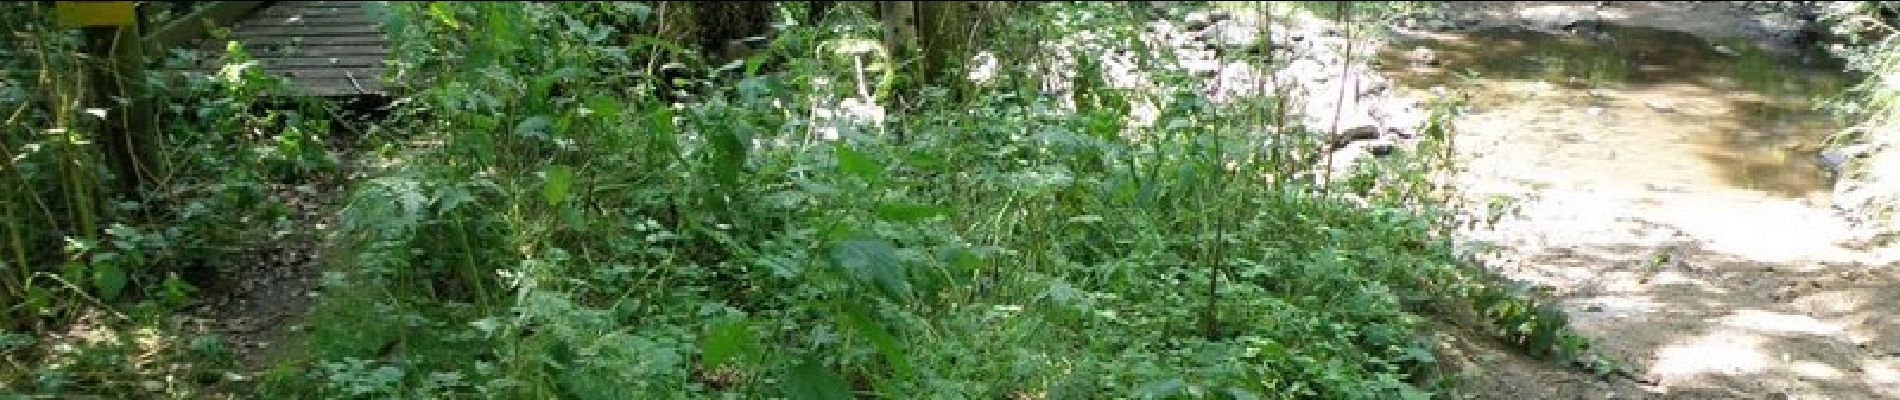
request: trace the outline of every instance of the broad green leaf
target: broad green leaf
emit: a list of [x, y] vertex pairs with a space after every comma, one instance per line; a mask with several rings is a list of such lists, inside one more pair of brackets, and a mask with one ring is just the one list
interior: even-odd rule
[[126, 285], [127, 278], [123, 270], [115, 262], [93, 263], [91, 270], [93, 284], [102, 300], [109, 301], [116, 299]]
[[1235, 387], [1230, 387], [1225, 390], [1231, 400], [1256, 400], [1261, 399], [1261, 396], [1247, 389]]
[[166, 278], [161, 284], [161, 292], [165, 301], [169, 304], [178, 305], [182, 305], [186, 303], [190, 300], [190, 293], [195, 290], [182, 280], [177, 273], [168, 273]]
[[454, 29], [459, 29], [460, 25], [455, 19], [452, 11], [448, 8], [453, 4], [446, 2], [432, 2], [428, 8], [428, 14], [433, 17], [440, 23]]
[[877, 181], [882, 175], [883, 169], [867, 156], [854, 150], [842, 144], [835, 146], [838, 166], [841, 171], [867, 181]]
[[1137, 398], [1146, 399], [1160, 399], [1171, 398], [1181, 394], [1185, 389], [1185, 382], [1179, 378], [1174, 378], [1165, 380], [1153, 382], [1143, 385], [1137, 389]]
[[588, 99], [586, 103], [585, 107], [589, 114], [597, 116], [601, 118], [610, 120], [619, 116], [622, 111], [621, 105], [615, 98], [608, 96], [595, 96]]
[[907, 378], [911, 373], [911, 367], [905, 354], [894, 336], [867, 315], [862, 308], [855, 305], [848, 305], [842, 314], [844, 324], [850, 329], [861, 335], [871, 343], [878, 353], [882, 355], [891, 365], [900, 378]]
[[679, 157], [674, 118], [674, 113], [670, 108], [662, 107], [655, 107], [654, 111], [647, 116], [647, 121], [651, 129], [654, 147], [651, 148], [649, 156], [662, 159]]
[[720, 183], [728, 185], [735, 184], [744, 165], [749, 151], [746, 145], [750, 139], [748, 132], [743, 125], [731, 124], [723, 127], [727, 129], [715, 129], [706, 136], [713, 150], [711, 164], [713, 174]]
[[757, 341], [743, 319], [733, 318], [713, 325], [701, 342], [701, 354], [703, 364], [708, 367], [718, 366], [735, 358], [749, 357], [757, 347]]
[[896, 249], [888, 242], [880, 239], [858, 239], [844, 241], [833, 245], [830, 254], [832, 260], [854, 280], [874, 284], [880, 292], [889, 297], [904, 297], [909, 295], [910, 289], [901, 263], [896, 253]]
[[552, 126], [553, 121], [550, 117], [542, 115], [535, 115], [524, 120], [516, 126], [514, 133], [518, 135], [533, 136], [546, 135], [549, 127]]
[[23, 302], [27, 310], [34, 311], [43, 315], [50, 311], [53, 303], [51, 293], [45, 289], [37, 286], [28, 286], [26, 292], [25, 301]]
[[793, 400], [848, 400], [852, 398], [850, 392], [849, 387], [843, 378], [814, 360], [806, 360], [791, 369], [786, 380], [786, 396]]
[[86, 264], [76, 261], [67, 261], [59, 267], [59, 273], [62, 278], [72, 282], [77, 282], [87, 278], [86, 273], [88, 269]]
[[876, 207], [876, 214], [881, 218], [889, 221], [904, 222], [922, 220], [944, 215], [948, 213], [945, 208], [926, 204], [881, 204]]
[[558, 165], [551, 165], [544, 169], [544, 182], [542, 188], [542, 194], [545, 201], [551, 205], [559, 203], [567, 198], [573, 180], [573, 171], [569, 166]]

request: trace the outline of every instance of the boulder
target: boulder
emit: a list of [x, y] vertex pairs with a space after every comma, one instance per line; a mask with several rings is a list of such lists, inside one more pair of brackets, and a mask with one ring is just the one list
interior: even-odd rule
[[1836, 174], [1842, 173], [1848, 163], [1855, 159], [1867, 156], [1871, 153], [1872, 146], [1867, 144], [1860, 144], [1824, 150], [1817, 157], [1817, 162], [1825, 169], [1831, 173]]

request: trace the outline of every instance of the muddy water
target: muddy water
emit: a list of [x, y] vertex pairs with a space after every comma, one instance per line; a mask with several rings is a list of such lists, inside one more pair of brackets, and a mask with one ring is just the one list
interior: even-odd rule
[[1815, 159], [1823, 138], [1843, 125], [1836, 119], [1813, 108], [1840, 90], [1848, 80], [1831, 61], [1816, 55], [1773, 55], [1740, 42], [1714, 43], [1689, 34], [1648, 28], [1604, 26], [1594, 33], [1548, 33], [1508, 27], [1407, 39], [1386, 47], [1378, 67], [1409, 90], [1423, 91], [1438, 85], [1466, 95], [1471, 111], [1460, 128], [1499, 131], [1495, 143], [1466, 143], [1515, 168], [1536, 168], [1521, 175], [1537, 177], [1535, 184], [1651, 192], [1683, 192], [1747, 194], [1818, 200], [1830, 181]]

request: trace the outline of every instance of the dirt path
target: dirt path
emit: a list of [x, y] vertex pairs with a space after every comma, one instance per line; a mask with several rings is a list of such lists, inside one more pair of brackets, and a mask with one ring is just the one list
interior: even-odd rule
[[321, 249], [324, 235], [334, 224], [334, 203], [338, 190], [328, 185], [280, 185], [272, 189], [274, 200], [287, 204], [298, 231], [282, 233], [283, 237], [267, 246], [247, 250], [243, 260], [205, 289], [211, 294], [192, 313], [194, 322], [201, 331], [218, 333], [231, 343], [233, 352], [244, 371], [255, 372], [268, 368], [273, 356], [283, 351], [279, 345], [301, 328], [300, 320], [317, 301], [322, 267]]
[[[1805, 115], [1807, 87], [1831, 84], [1820, 70], [1783, 66], [1769, 69], [1767, 88], [1731, 79], [1751, 71], [1719, 68], [1751, 61], [1723, 43], [1752, 43], [1767, 49], [1790, 37], [1776, 17], [1756, 17], [1755, 4], [1643, 2], [1516, 2], [1509, 4], [1456, 4], [1452, 11], [1469, 26], [1516, 26], [1560, 31], [1580, 16], [1595, 15], [1610, 23], [1683, 31], [1710, 42], [1683, 48], [1639, 49], [1610, 82], [1511, 75], [1508, 67], [1477, 78], [1445, 79], [1447, 69], [1485, 69], [1465, 62], [1528, 64], [1549, 53], [1516, 54], [1498, 43], [1519, 42], [1545, 48], [1578, 42], [1573, 33], [1515, 32], [1472, 47], [1478, 59], [1461, 60], [1457, 45], [1432, 48], [1430, 64], [1397, 79], [1416, 89], [1442, 84], [1473, 93], [1472, 109], [1458, 119], [1463, 166], [1459, 180], [1473, 205], [1498, 206], [1495, 225], [1477, 224], [1464, 236], [1470, 245], [1496, 249], [1488, 264], [1508, 277], [1544, 286], [1570, 313], [1573, 325], [1609, 354], [1627, 362], [1640, 379], [1630, 384], [1580, 383], [1575, 376], [1541, 370], [1500, 370], [1476, 382], [1488, 398], [1757, 398], [1846, 399], [1900, 398], [1900, 273], [1893, 250], [1871, 247], [1868, 236], [1827, 205], [1828, 181], [1811, 160], [1820, 136], [1834, 128], [1822, 118]], [[1694, 37], [1666, 37], [1664, 43], [1700, 42]], [[1432, 36], [1454, 43], [1468, 33]]]
[[386, 105], [387, 98], [360, 98], [339, 104], [333, 131], [325, 137], [325, 148], [339, 161], [338, 170], [307, 176], [307, 181], [297, 184], [270, 184], [267, 191], [271, 197], [270, 202], [284, 205], [289, 224], [256, 247], [247, 249], [229, 269], [208, 280], [202, 301], [189, 311], [188, 319], [199, 333], [215, 333], [228, 340], [243, 374], [257, 374], [269, 368], [284, 355], [295, 354], [294, 336], [304, 328], [303, 319], [320, 300], [323, 271], [327, 262], [326, 246], [337, 223], [336, 211], [347, 196], [348, 185], [359, 173], [354, 155], [360, 151], [363, 134], [380, 116], [372, 110]]

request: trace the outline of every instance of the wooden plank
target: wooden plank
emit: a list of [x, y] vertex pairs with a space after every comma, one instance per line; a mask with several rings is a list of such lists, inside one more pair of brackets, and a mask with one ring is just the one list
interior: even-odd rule
[[299, 27], [322, 26], [380, 26], [380, 23], [361, 17], [321, 17], [313, 18], [291, 17], [252, 17], [243, 22], [240, 26], [267, 27]]
[[319, 37], [290, 37], [263, 37], [245, 38], [239, 42], [249, 48], [255, 48], [285, 46], [302, 46], [308, 48], [312, 48], [336, 46], [366, 46], [387, 47], [390, 43], [389, 39], [378, 36], [341, 36]]
[[382, 34], [378, 26], [355, 25], [357, 26], [350, 26], [297, 27], [243, 26], [232, 32], [232, 38], [250, 37], [316, 36], [334, 36], [355, 35], [378, 36]]
[[[353, 81], [346, 76], [342, 77], [290, 77], [276, 74], [285, 79], [285, 89], [290, 91], [289, 95], [315, 96], [349, 96], [367, 94], [384, 94], [386, 87], [379, 76], [373, 76], [365, 77], [360, 74]], [[188, 70], [186, 77], [201, 79], [217, 71], [211, 70]], [[358, 91], [358, 85], [362, 90]]]
[[[385, 45], [368, 43], [356, 44], [308, 45], [242, 42], [245, 50], [255, 59], [294, 58], [364, 57], [385, 58], [391, 53]], [[196, 49], [200, 62], [219, 62], [224, 53], [222, 46], [207, 45]]]
[[228, 26], [264, 5], [264, 1], [218, 1], [198, 11], [175, 20], [141, 37], [146, 48], [160, 51], [179, 46], [185, 45], [190, 41], [208, 36], [208, 26]]
[[383, 46], [365, 45], [339, 46], [305, 46], [286, 45], [282, 46], [275, 46], [261, 47], [251, 51], [253, 57], [260, 58], [293, 57], [340, 57], [363, 56], [385, 56], [389, 55], [389, 50]]
[[347, 79], [353, 77], [358, 80], [380, 80], [383, 68], [291, 68], [289, 69], [266, 69], [267, 73], [277, 76], [281, 76], [293, 79], [299, 79], [314, 78], [318, 79], [339, 78]]
[[278, 19], [258, 19], [254, 18], [245, 21], [236, 27], [241, 30], [245, 28], [284, 28], [297, 29], [343, 27], [359, 27], [380, 28], [378, 24], [372, 23], [365, 20], [343, 19], [333, 19], [329, 18], [321, 19], [286, 20]]
[[355, 7], [359, 8], [364, 6], [364, 2], [360, 1], [283, 1], [278, 3], [284, 7], [311, 8], [336, 7]]
[[341, 13], [350, 12], [359, 12], [366, 11], [368, 8], [358, 5], [341, 5], [323, 6], [311, 5], [299, 6], [289, 5], [284, 8], [304, 12], [337, 12]]
[[259, 59], [260, 63], [268, 69], [277, 69], [281, 68], [292, 69], [323, 68], [382, 68], [387, 62], [387, 58], [381, 57], [349, 56], [351, 57], [292, 57]]
[[302, 45], [302, 47], [336, 47], [336, 45], [372, 45], [372, 47], [390, 47], [390, 40], [381, 36], [315, 36], [315, 38], [302, 38], [302, 36], [274, 36], [274, 38], [244, 38], [238, 42], [248, 47], [281, 47], [281, 45]]
[[[304, 69], [327, 68], [366, 69], [384, 68], [388, 63], [387, 57], [289, 57], [287, 58], [263, 58], [257, 59], [258, 63], [266, 69]], [[200, 68], [209, 69], [219, 68], [224, 64], [213, 59], [194, 64]]]
[[342, 17], [365, 18], [370, 14], [366, 10], [360, 9], [297, 9], [277, 7], [270, 7], [257, 14], [266, 18], [283, 18], [298, 17], [309, 18]]
[[293, 81], [299, 86], [295, 89], [298, 94], [313, 96], [351, 96], [369, 94], [385, 94], [385, 88], [378, 79], [359, 79], [353, 82], [345, 78], [300, 78]]

